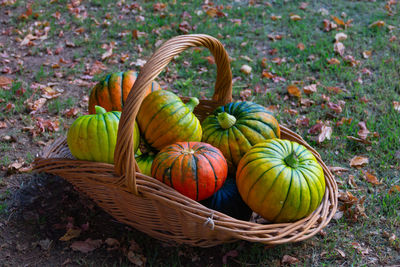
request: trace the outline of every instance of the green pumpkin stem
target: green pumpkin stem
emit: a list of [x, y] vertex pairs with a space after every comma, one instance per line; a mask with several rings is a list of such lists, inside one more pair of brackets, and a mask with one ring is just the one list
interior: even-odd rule
[[96, 114], [105, 114], [107, 112], [103, 107], [96, 105], [95, 108]]
[[294, 168], [298, 167], [299, 161], [298, 157], [294, 151], [289, 154], [289, 155], [284, 158], [285, 163], [292, 168]]
[[227, 129], [233, 126], [236, 122], [236, 118], [232, 115], [226, 112], [222, 112], [217, 115], [217, 119], [220, 125], [223, 129]]
[[199, 102], [198, 98], [194, 97], [191, 97], [187, 103], [185, 104], [189, 109], [192, 113], [194, 109], [199, 103]]

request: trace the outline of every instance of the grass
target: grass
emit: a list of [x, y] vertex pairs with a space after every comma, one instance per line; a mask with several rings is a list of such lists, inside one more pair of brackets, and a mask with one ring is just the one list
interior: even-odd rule
[[[78, 12], [78, 17], [67, 9], [68, 1], [36, 1], [32, 8], [39, 16], [22, 20], [17, 17], [26, 6], [22, 0], [9, 8], [14, 11], [9, 24], [23, 32], [22, 39], [29, 31], [29, 27], [41, 28], [33, 24], [37, 21], [48, 21], [50, 26], [49, 37], [36, 46], [23, 48], [36, 57], [46, 53], [46, 46], [54, 51], [60, 45], [65, 48], [61, 55], [75, 62], [74, 67], [63, 67], [59, 70], [65, 79], [75, 80], [81, 77], [93, 61], [100, 60], [105, 49], [101, 46], [115, 41], [114, 58], [102, 61], [109, 68], [105, 72], [93, 75], [96, 81], [107, 72], [136, 68], [130, 64], [138, 59], [147, 59], [154, 52], [156, 43], [184, 33], [179, 29], [179, 24], [186, 20], [190, 25], [189, 33], [206, 33], [216, 37], [222, 42], [232, 59], [231, 66], [235, 82], [233, 86], [233, 98], [239, 100], [241, 90], [250, 89], [253, 94], [247, 99], [267, 106], [279, 106], [279, 111], [275, 115], [278, 120], [303, 136], [308, 143], [317, 148], [327, 165], [349, 167], [350, 159], [359, 154], [369, 158], [369, 164], [362, 170], [374, 173], [383, 184], [374, 187], [366, 181], [362, 172], [352, 167], [348, 173], [337, 176], [341, 191], [350, 190], [357, 198], [366, 197], [364, 205], [367, 217], [360, 217], [355, 222], [345, 216], [338, 220], [333, 220], [326, 230], [327, 236], [318, 236], [297, 244], [289, 244], [267, 249], [263, 245], [246, 243], [239, 245], [240, 255], [234, 259], [240, 265], [253, 264], [258, 266], [279, 264], [283, 255], [287, 254], [304, 259], [300, 264], [321, 266], [340, 265], [350, 265], [359, 266], [371, 264], [371, 258], [376, 258], [380, 264], [390, 264], [399, 260], [399, 238], [390, 243], [383, 232], [393, 233], [399, 237], [399, 193], [387, 194], [390, 188], [399, 183], [399, 158], [395, 156], [400, 149], [400, 127], [399, 112], [392, 107], [392, 101], [400, 101], [400, 45], [399, 41], [400, 9], [399, 4], [391, 6], [396, 15], [388, 16], [384, 1], [307, 1], [308, 7], [304, 10], [299, 10], [300, 1], [276, 1], [270, 6], [265, 3], [252, 4], [247, 1], [216, 1], [215, 6], [220, 8], [227, 16], [210, 18], [202, 9], [203, 1], [178, 1], [174, 5], [169, 1], [160, 1], [166, 4], [166, 10], [154, 11], [153, 1], [139, 1], [141, 9], [129, 8], [125, 10], [113, 1], [93, 1], [83, 4], [85, 9]], [[215, 77], [216, 67], [208, 63], [209, 52], [205, 49], [199, 51], [185, 51], [170, 63], [167, 70], [161, 73], [158, 80], [163, 81], [167, 89], [189, 96], [212, 96]], [[42, 63], [34, 69], [25, 68], [15, 75], [15, 81], [10, 90], [0, 90], [0, 98], [15, 105], [12, 111], [0, 110], [0, 120], [22, 114], [23, 120], [27, 121], [29, 116], [24, 103], [30, 96], [37, 98], [39, 93], [29, 89], [30, 82], [46, 83], [54, 80], [55, 70]], [[50, 116], [60, 116], [64, 123], [68, 124], [73, 120], [64, 117], [63, 110], [78, 106], [78, 96], [68, 96], [69, 90], [62, 97], [49, 101], [46, 105]], [[303, 93], [301, 98], [315, 101], [310, 107], [304, 107], [299, 100], [287, 94], [286, 87], [295, 82], [301, 87], [318, 82], [317, 93], [308, 96]], [[333, 130], [331, 139], [319, 144], [307, 130], [318, 121], [329, 122]], [[356, 67], [346, 63], [342, 57], [334, 52], [333, 45], [335, 36], [339, 31], [347, 34], [348, 38], [342, 41], [345, 47], [345, 55], [352, 55], [359, 63]], [[349, 140], [347, 136], [358, 136], [359, 122], [364, 122], [371, 133], [377, 132], [377, 137], [372, 137], [370, 146]], [[345, 21], [354, 19], [350, 26], [328, 32], [324, 31], [323, 19], [332, 20], [331, 14]], [[156, 265], [160, 262], [157, 252], [163, 248], [157, 246], [145, 251], [149, 261]], [[1, 152], [6, 154], [0, 163], [4, 166], [13, 158], [8, 144], [1, 143]], [[345, 101], [342, 112], [338, 114], [325, 107], [328, 101], [335, 103]], [[286, 80], [275, 82], [261, 76], [264, 68]], [[171, 258], [166, 260], [165, 265], [180, 265], [178, 252], [171, 251]], [[354, 241], [370, 249], [368, 256], [353, 247]], [[228, 244], [218, 248], [222, 253], [238, 248], [238, 244]], [[241, 74], [240, 69], [244, 63], [252, 67], [251, 75]], [[347, 183], [348, 175], [354, 175], [358, 188], [351, 188]], [[309, 126], [300, 126], [296, 122], [302, 115], [309, 119]], [[144, 32], [147, 36], [135, 39], [132, 34], [132, 30]], [[385, 27], [368, 27], [377, 20], [385, 21]], [[344, 89], [340, 94], [329, 91], [327, 87], [338, 87]], [[127, 53], [131, 56], [126, 62], [119, 61], [119, 55]], [[282, 40], [271, 41], [269, 34], [282, 35]], [[351, 119], [351, 123], [335, 126], [342, 118]], [[291, 21], [290, 16], [293, 12], [303, 18], [298, 21]], [[340, 65], [330, 65], [327, 61], [332, 58], [338, 58]], [[144, 239], [142, 245], [148, 249], [152, 240]], [[60, 21], [52, 16], [57, 10], [62, 14]], [[65, 47], [66, 40], [73, 42], [76, 47]], [[369, 58], [363, 58], [363, 51], [372, 51]], [[26, 155], [26, 160], [30, 162], [34, 156], [33, 152]], [[326, 16], [319, 11], [323, 7], [330, 13]], [[285, 59], [279, 64], [273, 63], [274, 58]], [[255, 93], [256, 86], [262, 88], [266, 92]], [[262, 67], [261, 60], [267, 58], [267, 67]], [[85, 30], [81, 35], [74, 31], [81, 27]], [[287, 109], [297, 110], [297, 114], [288, 114]], [[306, 47], [301, 51], [297, 46], [301, 42]], [[27, 89], [21, 96], [17, 92], [22, 88]], [[277, 20], [272, 20], [271, 15], [282, 16]], [[185, 10], [191, 17], [181, 17]], [[388, 41], [392, 36], [397, 36], [397, 41]], [[197, 253], [202, 254], [202, 249], [192, 249]], [[343, 250], [345, 257], [341, 256], [337, 249]], [[2, 46], [0, 52], [7, 50], [7, 46]], [[387, 25], [396, 25], [391, 31]], [[59, 38], [61, 29], [64, 35]], [[366, 68], [371, 74], [365, 73]]]

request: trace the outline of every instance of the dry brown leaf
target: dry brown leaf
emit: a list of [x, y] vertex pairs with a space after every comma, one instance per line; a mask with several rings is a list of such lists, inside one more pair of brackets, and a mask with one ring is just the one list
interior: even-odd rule
[[107, 68], [103, 63], [99, 61], [95, 61], [90, 67], [86, 74], [88, 74], [92, 76], [96, 74], [100, 74], [102, 71], [107, 69]]
[[7, 123], [3, 121], [0, 121], [0, 129], [8, 128]]
[[293, 21], [298, 21], [302, 19], [299, 15], [295, 14], [291, 15], [290, 14], [290, 19]]
[[43, 87], [41, 96], [47, 99], [51, 99], [56, 98], [62, 94], [63, 90], [56, 90], [52, 88], [49, 86], [48, 86], [44, 88]]
[[334, 166], [330, 166], [328, 167], [330, 171], [336, 173], [340, 173], [349, 171], [349, 169], [344, 167]]
[[242, 67], [240, 69], [241, 72], [247, 75], [249, 75], [251, 73], [252, 69], [250, 66], [246, 65], [242, 65]]
[[365, 180], [370, 183], [374, 185], [378, 185], [382, 183], [377, 179], [377, 177], [372, 174], [371, 173], [367, 171], [363, 171], [364, 177]]
[[308, 7], [309, 3], [305, 2], [301, 2], [299, 8], [300, 9], [304, 10]]
[[341, 26], [346, 26], [346, 23], [341, 19], [335, 16], [331, 16], [331, 17], [335, 22], [336, 23]]
[[349, 185], [353, 188], [357, 188], [357, 184], [355, 182], [355, 176], [353, 175], [349, 175], [348, 180]]
[[396, 101], [394, 101], [392, 102], [394, 110], [400, 112], [400, 102]]
[[321, 133], [318, 135], [317, 140], [318, 143], [322, 143], [325, 139], [330, 140], [331, 138], [332, 132], [332, 128], [330, 126], [324, 125], [323, 125], [321, 129]]
[[389, 195], [393, 194], [395, 192], [400, 192], [400, 186], [398, 185], [393, 185], [388, 192]]
[[32, 112], [38, 111], [39, 110], [43, 107], [47, 100], [46, 98], [39, 98], [39, 99], [33, 102], [34, 103], [30, 102], [26, 102], [28, 109]]
[[300, 260], [296, 258], [289, 255], [284, 255], [281, 261], [282, 264], [290, 264], [288, 265], [299, 263], [300, 261]]
[[358, 132], [359, 137], [364, 140], [366, 140], [368, 136], [370, 133], [370, 132], [367, 128], [365, 122], [359, 122], [358, 125], [360, 128], [360, 130]]
[[138, 39], [141, 37], [146, 37], [147, 35], [147, 33], [138, 31], [139, 30], [135, 29], [133, 30], [132, 31], [132, 37], [137, 40]]
[[334, 52], [335, 52], [341, 56], [343, 56], [344, 55], [345, 47], [343, 44], [344, 43], [338, 42], [337, 41], [334, 45]]
[[381, 20], [377, 20], [379, 21], [376, 21], [372, 23], [368, 26], [369, 28], [376, 27], [383, 27], [385, 24], [385, 22]]
[[288, 90], [289, 95], [299, 97], [301, 97], [301, 92], [300, 90], [296, 85], [292, 84], [287, 87], [287, 92]]
[[332, 65], [336, 65], [340, 64], [340, 61], [338, 59], [334, 58], [329, 58], [331, 59], [327, 59], [328, 64]]
[[337, 33], [335, 36], [336, 43], [337, 42], [339, 42], [347, 39], [348, 35], [347, 37], [347, 34], [340, 32], [341, 33]]
[[394, 34], [393, 37], [392, 35], [390, 39], [389, 37], [389, 41], [392, 42], [396, 41], [397, 39], [397, 38]]
[[304, 87], [303, 88], [304, 93], [308, 95], [311, 94], [316, 93], [317, 91], [317, 85], [315, 84], [311, 84], [313, 85], [309, 85]]
[[369, 254], [370, 250], [369, 248], [365, 248], [361, 246], [358, 242], [353, 242], [351, 243], [353, 247], [353, 248], [360, 252], [362, 255], [366, 255]]
[[340, 191], [339, 192], [338, 197], [339, 201], [344, 202], [342, 203], [352, 205], [358, 202], [358, 198], [354, 196], [351, 192], [347, 191], [346, 192]]
[[11, 85], [13, 81], [14, 80], [6, 76], [0, 76], [0, 87], [5, 87]]
[[113, 52], [113, 47], [111, 46], [106, 50], [107, 51], [103, 53], [101, 59], [104, 60], [112, 56]]
[[71, 228], [69, 229], [68, 229], [66, 233], [65, 232], [64, 236], [60, 237], [59, 240], [62, 241], [68, 241], [74, 238], [75, 238], [79, 237], [81, 233], [81, 229], [77, 228]]
[[372, 143], [371, 141], [359, 138], [352, 136], [346, 136], [347, 139], [358, 142], [369, 145], [373, 144]]
[[270, 19], [271, 17], [271, 20], [275, 21], [280, 19], [283, 17], [281, 16], [271, 15]]
[[351, 159], [350, 164], [351, 167], [360, 168], [365, 165], [369, 163], [369, 159], [366, 157], [360, 156], [356, 156]]
[[367, 59], [372, 55], [372, 51], [363, 51], [363, 53], [362, 54], [365, 59]]
[[79, 251], [83, 253], [87, 253], [92, 251], [96, 249], [101, 246], [102, 242], [103, 241], [99, 239], [95, 240], [89, 238], [84, 241], [76, 241], [71, 244], [71, 246], [72, 250], [77, 251]]
[[303, 43], [299, 43], [298, 42], [297, 47], [300, 51], [303, 51], [305, 49], [305, 45]]
[[336, 113], [339, 114], [342, 112], [342, 107], [338, 104], [336, 104], [332, 102], [328, 102], [327, 105], [327, 107]]

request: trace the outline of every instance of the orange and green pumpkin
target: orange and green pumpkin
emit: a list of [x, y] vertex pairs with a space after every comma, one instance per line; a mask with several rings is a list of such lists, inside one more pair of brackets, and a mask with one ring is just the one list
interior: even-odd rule
[[323, 198], [325, 190], [325, 182], [323, 170], [312, 153], [304, 146], [292, 141], [277, 139], [271, 139], [261, 143], [257, 144], [246, 153], [240, 161], [237, 169], [236, 180], [238, 189], [245, 203], [255, 212], [264, 218], [272, 222], [290, 222], [295, 221], [311, 214], [320, 204]]
[[[121, 112], [117, 111], [106, 112], [106, 110], [99, 106], [95, 106], [96, 114], [80, 116], [80, 117], [76, 119], [70, 127], [67, 134], [67, 143], [71, 153], [76, 159], [109, 163], [114, 163], [114, 152], [116, 143], [118, 127]], [[139, 129], [135, 122], [134, 137], [134, 149], [137, 150], [140, 138]]]
[[235, 167], [246, 152], [254, 145], [267, 139], [280, 137], [280, 130], [278, 122], [268, 110], [262, 106], [251, 102], [232, 102], [220, 107], [219, 107], [209, 116], [202, 122], [202, 128], [203, 132], [202, 141], [210, 144], [220, 149], [228, 162], [228, 167]]
[[155, 157], [155, 154], [152, 152], [146, 152], [148, 153], [143, 153], [134, 157], [138, 165], [141, 172], [142, 173], [148, 176], [151, 176], [151, 167]]
[[221, 188], [224, 183], [227, 176], [227, 163], [221, 152], [216, 148], [208, 144], [200, 142], [178, 142], [164, 148], [156, 155], [151, 168], [151, 176], [172, 187], [182, 194], [194, 200], [200, 201], [210, 197]]
[[[131, 89], [137, 77], [137, 73], [134, 71], [128, 71], [124, 72], [118, 72], [109, 74], [103, 79], [95, 85], [90, 94], [89, 101], [89, 113], [94, 114], [96, 105], [102, 106], [107, 111], [122, 111], [122, 108]], [[148, 94], [156, 90], [160, 90], [161, 88], [157, 82], [153, 81], [151, 85], [150, 84], [148, 88], [147, 93]]]
[[170, 91], [163, 90], [159, 90], [151, 93], [143, 100], [137, 118], [138, 123], [143, 137], [148, 145], [159, 151], [166, 146], [181, 141], [201, 141], [202, 131], [200, 122], [192, 112], [195, 106], [197, 106], [199, 102], [197, 98], [191, 98], [185, 105], [179, 97]]

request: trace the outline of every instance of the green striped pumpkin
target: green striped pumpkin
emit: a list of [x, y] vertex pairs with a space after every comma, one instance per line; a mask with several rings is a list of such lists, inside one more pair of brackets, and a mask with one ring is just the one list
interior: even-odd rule
[[[71, 153], [74, 157], [80, 160], [84, 160], [110, 163], [114, 163], [114, 152], [116, 143], [118, 127], [121, 112], [117, 111], [106, 112], [106, 110], [99, 106], [95, 106], [96, 114], [82, 116], [76, 119], [70, 127], [67, 134], [67, 143]], [[138, 125], [135, 122], [134, 137], [134, 150], [136, 151], [138, 147], [140, 138]]]
[[138, 165], [141, 172], [142, 173], [148, 176], [151, 176], [151, 167], [153, 162], [156, 155], [152, 152], [148, 152], [136, 156], [135, 159]]
[[177, 95], [169, 91], [163, 90], [151, 92], [143, 101], [137, 116], [138, 124], [145, 142], [153, 148], [159, 151], [166, 146], [181, 141], [200, 141], [202, 134], [201, 124], [192, 111], [199, 102], [197, 98], [191, 98], [185, 105]]
[[325, 180], [323, 170], [312, 153], [304, 146], [292, 141], [277, 139], [271, 139], [261, 143], [257, 144], [246, 153], [240, 161], [237, 169], [236, 178], [236, 183], [240, 194], [245, 203], [255, 212], [269, 221], [278, 223], [283, 222], [290, 222], [298, 220], [312, 213], [320, 204], [323, 198], [325, 190]]
[[280, 138], [280, 130], [278, 122], [268, 110], [262, 106], [251, 102], [232, 102], [218, 108], [202, 122], [202, 126], [203, 132], [202, 141], [210, 144], [220, 149], [228, 162], [228, 167], [235, 167], [246, 152], [254, 145], [271, 138]]

